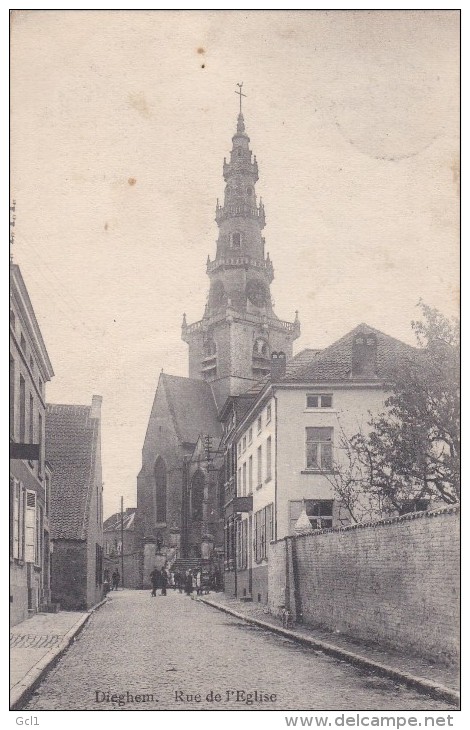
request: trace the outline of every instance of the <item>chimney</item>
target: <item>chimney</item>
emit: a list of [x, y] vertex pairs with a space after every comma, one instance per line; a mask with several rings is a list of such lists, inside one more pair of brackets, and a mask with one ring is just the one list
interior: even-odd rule
[[285, 353], [281, 351], [282, 352], [272, 352], [271, 357], [271, 380], [274, 382], [281, 380], [284, 378], [286, 371], [286, 357]]
[[99, 419], [101, 415], [102, 396], [97, 395], [93, 395], [92, 398], [90, 417]]
[[377, 339], [375, 334], [371, 332], [358, 333], [353, 339], [351, 353], [351, 374], [353, 378], [356, 377], [360, 378], [375, 377], [377, 372]]

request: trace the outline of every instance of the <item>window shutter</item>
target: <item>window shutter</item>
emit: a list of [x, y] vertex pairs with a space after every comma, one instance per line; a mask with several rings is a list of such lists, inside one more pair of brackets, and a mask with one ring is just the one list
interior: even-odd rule
[[26, 490], [25, 526], [25, 562], [35, 563], [36, 534], [36, 493], [31, 490]]
[[20, 488], [18, 480], [13, 478], [11, 481], [13, 489], [13, 558], [19, 559], [19, 526], [20, 522], [19, 518], [20, 512]]

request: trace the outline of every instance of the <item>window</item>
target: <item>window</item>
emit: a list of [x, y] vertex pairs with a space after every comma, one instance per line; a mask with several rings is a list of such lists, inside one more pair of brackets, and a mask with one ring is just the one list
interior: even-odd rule
[[239, 458], [241, 454], [241, 442], [239, 442], [237, 446], [237, 454]]
[[20, 337], [20, 345], [23, 352], [26, 352], [26, 341], [24, 336], [22, 332], [21, 334]]
[[15, 434], [15, 363], [14, 359], [10, 354], [9, 365], [9, 421], [10, 435], [14, 440]]
[[295, 534], [295, 525], [304, 507], [313, 529], [324, 529], [333, 527], [333, 500], [306, 500], [302, 501], [289, 501], [289, 534]]
[[248, 520], [246, 519], [240, 522], [237, 522], [237, 569], [246, 569], [248, 562]]
[[250, 427], [248, 437], [248, 443], [250, 444], [252, 443], [253, 435], [253, 431], [252, 427]]
[[268, 424], [271, 420], [271, 418], [272, 410], [271, 405], [268, 405], [267, 408], [266, 417], [266, 421]]
[[245, 435], [243, 438], [242, 444], [244, 445], [242, 447], [244, 452], [246, 449], [247, 439]]
[[42, 533], [43, 535], [42, 527], [43, 519], [42, 512], [42, 508], [38, 507], [36, 511], [36, 538], [35, 557], [35, 561], [36, 565], [41, 565], [42, 561]]
[[41, 476], [43, 471], [43, 420], [40, 412], [38, 415], [38, 432], [39, 452], [38, 471], [38, 475]]
[[246, 193], [248, 196], [252, 196], [253, 194], [253, 187], [249, 186], [246, 189]]
[[255, 561], [260, 562], [267, 558], [267, 546], [273, 538], [273, 504], [271, 503], [254, 514], [254, 543]]
[[259, 446], [257, 452], [258, 459], [257, 464], [257, 475], [258, 487], [259, 489], [262, 485], [262, 446]]
[[12, 492], [12, 505], [13, 509], [12, 522], [12, 558], [19, 559], [20, 529], [20, 486], [19, 481], [11, 477], [10, 480], [10, 488]]
[[237, 152], [238, 157], [241, 157], [242, 155], [242, 150], [243, 149], [239, 148], [238, 147]]
[[50, 477], [46, 470], [45, 487], [45, 514], [49, 516], [50, 506]]
[[19, 486], [19, 532], [18, 530], [19, 538], [19, 559], [24, 561], [25, 553], [25, 491], [24, 486], [20, 481]]
[[38, 388], [41, 395], [43, 394], [43, 383], [41, 378], [38, 378]]
[[25, 443], [26, 421], [25, 398], [25, 381], [22, 375], [20, 375], [20, 443]]
[[248, 494], [251, 494], [253, 490], [253, 457], [251, 456], [249, 457], [248, 468]]
[[269, 481], [272, 477], [272, 440], [269, 436], [266, 443], [266, 481]]
[[232, 246], [236, 248], [240, 248], [241, 244], [241, 235], [239, 232], [236, 232], [232, 233], [231, 242], [232, 240]]
[[310, 470], [321, 471], [330, 471], [332, 468], [332, 452], [333, 428], [319, 427], [306, 427], [306, 468]]
[[260, 415], [257, 420], [257, 429], [258, 433], [260, 433], [262, 429], [262, 419]]
[[25, 523], [25, 551], [24, 556], [25, 562], [36, 563], [36, 531], [37, 527], [36, 522], [36, 493], [31, 490], [26, 490]]
[[333, 404], [332, 405], [332, 400], [333, 396], [330, 394], [316, 394], [314, 395], [307, 395], [307, 408], [331, 408]]
[[156, 462], [154, 467], [155, 489], [155, 506], [156, 512], [155, 519], [156, 523], [162, 523], [166, 522], [167, 492], [167, 472], [165, 463], [161, 457], [159, 457]]
[[32, 356], [31, 355], [29, 361], [30, 365], [30, 369], [33, 374], [34, 372], [34, 361]]
[[242, 491], [242, 496], [246, 495], [247, 475], [247, 464], [245, 461], [243, 464], [243, 472]]
[[29, 403], [29, 443], [32, 444], [34, 443], [34, 401], [33, 396], [34, 395], [30, 394]]

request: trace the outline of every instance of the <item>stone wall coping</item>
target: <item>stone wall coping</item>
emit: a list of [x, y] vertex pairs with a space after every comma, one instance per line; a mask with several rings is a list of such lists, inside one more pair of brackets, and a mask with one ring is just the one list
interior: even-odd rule
[[276, 544], [291, 538], [294, 539], [304, 537], [308, 535], [315, 535], [333, 533], [338, 533], [373, 527], [377, 527], [410, 521], [417, 519], [438, 517], [443, 514], [455, 514], [460, 512], [460, 503], [458, 503], [431, 510], [427, 510], [409, 513], [399, 516], [384, 518], [380, 520], [362, 522], [335, 528], [326, 528], [306, 531], [293, 535], [286, 536], [276, 541], [271, 541], [271, 544]]

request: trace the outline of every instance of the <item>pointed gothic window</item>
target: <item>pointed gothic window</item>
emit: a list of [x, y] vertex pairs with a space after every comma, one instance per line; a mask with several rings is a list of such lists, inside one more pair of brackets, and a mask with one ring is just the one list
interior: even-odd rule
[[215, 341], [211, 338], [210, 338], [205, 341], [203, 349], [203, 353], [205, 358], [207, 358], [212, 357], [216, 355], [216, 345]]
[[191, 519], [195, 521], [202, 521], [203, 515], [204, 485], [204, 475], [199, 469], [194, 475], [191, 484], [190, 506], [191, 508]]
[[165, 462], [160, 456], [156, 462], [154, 467], [155, 487], [156, 523], [166, 523], [167, 503], [167, 472]]

